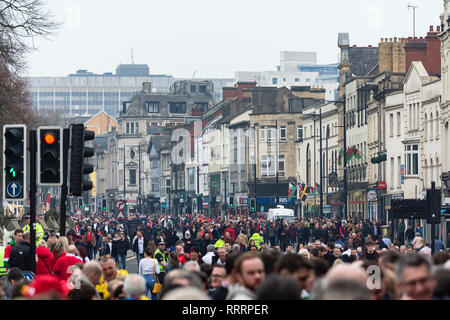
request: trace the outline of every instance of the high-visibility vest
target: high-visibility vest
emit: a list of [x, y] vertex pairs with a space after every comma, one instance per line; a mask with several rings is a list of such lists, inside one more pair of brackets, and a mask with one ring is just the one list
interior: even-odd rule
[[[36, 223], [36, 245], [37, 245], [39, 241], [44, 239], [44, 231], [42, 226], [40, 223]], [[29, 226], [28, 224], [24, 226], [22, 230], [26, 232], [26, 231], [30, 231], [30, 224]]]
[[255, 246], [256, 246], [259, 251], [261, 247], [262, 242], [263, 243], [264, 242], [262, 237], [258, 234], [260, 233], [254, 233], [250, 239], [249, 241], [253, 240], [255, 242]]
[[[167, 266], [168, 262], [168, 258], [164, 255], [166, 254], [162, 253], [158, 248], [155, 252], [154, 257], [154, 259], [159, 252], [162, 255], [163, 259]], [[160, 263], [157, 265], [159, 265], [160, 273], [165, 273], [166, 271], [164, 266]]]
[[4, 258], [5, 248], [4, 246], [0, 246], [0, 276], [3, 276], [7, 274], [7, 268], [4, 263]]
[[217, 241], [214, 246], [215, 248], [219, 248], [224, 247], [225, 243], [226, 242], [222, 239], [221, 239], [217, 240]]

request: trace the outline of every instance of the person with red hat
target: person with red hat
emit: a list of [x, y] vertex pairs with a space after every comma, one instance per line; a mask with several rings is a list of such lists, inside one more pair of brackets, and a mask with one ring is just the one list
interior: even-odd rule
[[70, 267], [76, 264], [83, 264], [82, 260], [76, 257], [77, 251], [77, 247], [76, 249], [75, 245], [70, 245], [66, 254], [66, 255], [58, 259], [55, 264], [53, 270], [55, 275], [61, 280], [67, 280], [71, 275]]
[[67, 282], [61, 280], [57, 277], [53, 275], [48, 274], [44, 275], [38, 275], [33, 282], [23, 288], [23, 296], [39, 300], [55, 299], [57, 300], [66, 299], [68, 293], [71, 289], [67, 286]]

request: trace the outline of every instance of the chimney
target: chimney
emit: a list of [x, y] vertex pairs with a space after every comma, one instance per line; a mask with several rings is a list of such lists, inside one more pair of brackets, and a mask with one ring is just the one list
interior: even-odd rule
[[439, 26], [437, 26], [436, 29], [437, 32], [441, 32], [441, 27]]
[[433, 32], [434, 30], [432, 25], [428, 28], [430, 28], [429, 31], [429, 32]]
[[143, 82], [143, 93], [150, 94], [151, 92], [151, 82]]

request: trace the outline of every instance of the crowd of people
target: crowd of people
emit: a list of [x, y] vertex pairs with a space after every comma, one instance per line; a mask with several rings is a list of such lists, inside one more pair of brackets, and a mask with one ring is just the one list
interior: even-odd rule
[[[27, 228], [16, 230], [5, 251], [4, 262], [7, 271], [3, 277], [0, 295], [3, 299], [148, 300], [208, 299], [215, 300], [257, 300], [276, 299], [291, 300], [364, 299], [387, 300], [410, 299], [450, 299], [450, 245], [436, 239], [434, 255], [429, 244], [424, 240], [421, 225], [414, 228], [401, 220], [387, 234], [376, 221], [356, 221], [337, 218], [316, 218], [269, 221], [265, 218], [236, 216], [212, 217], [185, 214], [178, 216], [158, 214], [130, 216], [128, 220], [116, 220], [111, 213], [73, 216], [77, 225], [62, 236], [51, 230], [37, 242], [35, 279], [27, 279], [26, 275], [32, 268], [29, 251], [30, 234]], [[127, 272], [127, 257], [131, 251], [137, 260], [138, 270], [134, 273]]]

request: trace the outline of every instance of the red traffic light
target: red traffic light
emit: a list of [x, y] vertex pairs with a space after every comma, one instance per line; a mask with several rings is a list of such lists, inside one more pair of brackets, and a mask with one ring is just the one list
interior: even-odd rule
[[44, 139], [45, 143], [49, 145], [53, 144], [56, 140], [54, 136], [51, 134], [47, 133], [44, 137]]

